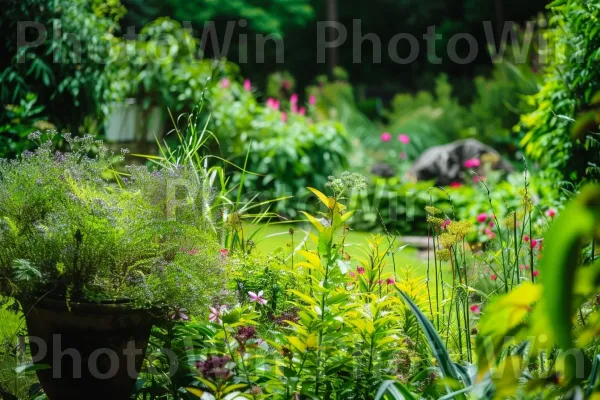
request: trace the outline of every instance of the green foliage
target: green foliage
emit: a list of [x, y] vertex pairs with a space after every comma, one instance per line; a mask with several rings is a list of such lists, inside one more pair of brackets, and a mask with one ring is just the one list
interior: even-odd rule
[[[24, 153], [18, 160], [0, 162], [0, 237], [3, 244], [0, 250], [0, 277], [3, 294], [19, 297], [34, 297], [45, 294], [64, 299], [96, 301], [127, 298], [137, 306], [176, 307], [196, 308], [212, 294], [224, 287], [227, 281], [227, 267], [219, 258], [217, 237], [203, 216], [203, 209], [210, 205], [210, 194], [206, 192], [196, 170], [184, 167], [164, 168], [152, 171], [144, 167], [129, 167], [127, 178], [117, 178], [117, 184], [108, 182], [106, 178], [115, 175], [113, 164], [122, 159], [109, 153], [102, 143], [89, 136], [79, 138], [63, 135], [72, 151], [65, 153], [53, 152], [51, 140], [42, 142], [34, 152]], [[87, 156], [93, 149], [99, 152], [95, 159]], [[32, 138], [38, 140], [41, 134], [35, 133]]]
[[[2, 16], [2, 37], [9, 56], [3, 58], [0, 64], [1, 102], [7, 104], [25, 99], [28, 93], [35, 93], [53, 123], [73, 127], [80, 126], [85, 115], [96, 112], [103, 102], [103, 93], [109, 82], [104, 72], [105, 64], [98, 61], [107, 58], [109, 48], [110, 38], [118, 28], [116, 22], [123, 14], [120, 2], [109, 2], [104, 5], [86, 0], [63, 0], [50, 4], [44, 0], [27, 0], [7, 3]], [[30, 21], [42, 24], [46, 30], [47, 37], [40, 46], [22, 46], [17, 49], [17, 22]], [[26, 31], [26, 40], [32, 41], [38, 38], [38, 32], [32, 28]], [[60, 25], [62, 34], [58, 34], [52, 28]], [[70, 105], [70, 112], [65, 114], [65, 105]]]
[[205, 22], [219, 20], [223, 18], [230, 20], [246, 19], [250, 28], [256, 32], [282, 34], [291, 27], [303, 25], [313, 18], [314, 14], [309, 0], [304, 0], [291, 2], [286, 0], [237, 0], [225, 2], [213, 0], [202, 0], [198, 2], [189, 2], [177, 0], [143, 2], [138, 0], [127, 0], [126, 4], [131, 13], [130, 20], [142, 21], [146, 23], [159, 16], [168, 15], [179, 21], [190, 21], [195, 29], [203, 28]]
[[27, 93], [24, 98], [20, 98], [18, 104], [9, 104], [5, 105], [5, 111], [0, 118], [0, 158], [11, 158], [23, 152], [31, 147], [31, 143], [27, 141], [27, 136], [35, 130], [41, 130], [43, 131], [55, 129], [54, 125], [46, 121], [43, 115], [45, 106], [37, 104], [37, 96], [32, 93]]
[[[253, 195], [260, 194], [261, 199], [274, 199], [297, 195], [306, 186], [325, 186], [328, 177], [347, 165], [348, 140], [344, 129], [341, 124], [329, 120], [316, 122], [312, 120], [311, 115], [305, 116], [298, 112], [282, 110], [259, 104], [252, 91], [248, 91], [238, 82], [225, 77], [219, 82], [212, 86], [208, 95], [210, 114], [209, 128], [218, 138], [221, 151], [235, 164], [253, 173], [245, 175], [243, 181], [241, 173], [235, 173], [233, 183], [243, 183], [245, 189], [251, 191]], [[297, 215], [297, 209], [283, 202], [274, 203], [273, 211], [281, 212], [293, 217]]]
[[553, 13], [550, 20], [551, 28], [546, 35], [549, 49], [546, 59], [548, 63], [545, 70], [544, 83], [539, 93], [529, 98], [529, 102], [535, 106], [535, 110], [521, 117], [521, 130], [525, 133], [521, 143], [530, 157], [555, 172], [557, 176], [571, 182], [579, 182], [583, 180], [597, 180], [600, 175], [597, 167], [600, 162], [599, 158], [597, 133], [599, 124], [593, 112], [596, 108], [594, 98], [600, 87], [600, 74], [596, 66], [599, 57], [600, 33], [597, 28], [598, 23], [599, 5], [595, 2], [589, 2], [580, 0], [554, 1], [549, 7]]

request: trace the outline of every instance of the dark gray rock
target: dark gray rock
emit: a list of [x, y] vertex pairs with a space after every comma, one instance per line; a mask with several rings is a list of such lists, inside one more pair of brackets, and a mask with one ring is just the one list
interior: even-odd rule
[[[435, 180], [437, 185], [448, 185], [453, 182], [461, 182], [467, 173], [468, 175], [468, 170], [464, 165], [465, 161], [472, 159], [480, 159], [491, 160], [493, 169], [509, 172], [513, 170], [512, 165], [501, 157], [499, 153], [491, 147], [480, 142], [474, 139], [465, 139], [444, 145], [433, 147], [425, 151], [416, 161], [410, 170], [410, 174], [418, 180]], [[478, 173], [478, 168], [474, 168]]]

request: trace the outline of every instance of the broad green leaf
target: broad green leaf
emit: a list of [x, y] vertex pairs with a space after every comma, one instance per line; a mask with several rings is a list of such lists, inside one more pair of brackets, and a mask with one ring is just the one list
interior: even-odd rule
[[[460, 377], [441, 339], [432, 324], [413, 301], [402, 291], [396, 287], [395, 288], [397, 291], [404, 300], [414, 315], [423, 330], [433, 354], [437, 361], [443, 378], [450, 378], [456, 380], [457, 382], [461, 381]], [[450, 388], [446, 385], [446, 390], [450, 393]]]

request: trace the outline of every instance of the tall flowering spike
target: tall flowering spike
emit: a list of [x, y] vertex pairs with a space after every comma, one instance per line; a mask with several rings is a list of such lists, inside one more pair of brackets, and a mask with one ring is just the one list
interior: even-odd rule
[[247, 91], [251, 91], [252, 89], [252, 85], [250, 80], [249, 79], [245, 79], [244, 84], [244, 89]]
[[259, 291], [258, 294], [254, 292], [251, 291], [247, 293], [249, 294], [251, 300], [249, 301], [253, 302], [257, 302], [259, 304], [264, 306], [265, 305], [269, 302], [261, 296], [263, 296], [263, 291]]
[[298, 95], [294, 93], [294, 94], [291, 95], [290, 99], [290, 103], [293, 104], [297, 104], [298, 102]]

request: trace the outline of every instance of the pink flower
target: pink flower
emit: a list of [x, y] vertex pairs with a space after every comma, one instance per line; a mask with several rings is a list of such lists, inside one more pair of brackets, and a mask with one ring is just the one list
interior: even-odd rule
[[479, 159], [475, 158], [467, 160], [463, 164], [465, 168], [475, 168], [480, 166], [481, 165], [481, 161]]
[[451, 182], [450, 185], [451, 188], [460, 188], [462, 185], [462, 183], [458, 182]]
[[391, 134], [388, 132], [383, 132], [380, 137], [383, 142], [389, 142], [391, 139]]
[[405, 160], [407, 159], [407, 154], [404, 152], [400, 152], [399, 155], [400, 159]]
[[557, 213], [556, 209], [552, 208], [551, 208], [546, 211], [546, 215], [550, 218], [554, 218], [555, 217]]
[[532, 249], [536, 247], [538, 243], [539, 242], [535, 239], [532, 239], [531, 242], [531, 247]]
[[496, 274], [492, 274], [490, 278], [492, 281], [496, 281], [497, 279], [498, 278]]
[[524, 270], [529, 269], [529, 265], [521, 264], [519, 267], [520, 270]]
[[470, 311], [475, 314], [480, 314], [481, 310], [480, 306], [476, 304], [470, 306]]
[[222, 323], [220, 317], [226, 313], [228, 308], [224, 305], [217, 307], [209, 307], [210, 312], [209, 317], [209, 321], [213, 323], [220, 324]]
[[385, 282], [382, 280], [378, 280], [378, 284], [381, 285]]
[[525, 242], [529, 242], [530, 239], [528, 235], [524, 235], [523, 238], [523, 239]]
[[386, 281], [387, 285], [394, 285], [395, 283], [395, 279], [393, 278], [388, 278]]
[[539, 271], [538, 270], [534, 270], [533, 272], [533, 276], [536, 277], [539, 275]]
[[267, 107], [272, 108], [270, 109], [278, 110], [280, 107], [280, 105], [279, 101], [273, 98], [269, 98], [266, 103]]
[[229, 79], [227, 78], [223, 78], [220, 82], [221, 88], [225, 89], [229, 88], [231, 83]]
[[298, 95], [294, 93], [294, 94], [291, 95], [290, 99], [290, 103], [293, 104], [297, 104], [298, 102]]
[[488, 219], [488, 215], [486, 213], [482, 213], [477, 216], [477, 220], [479, 223], [483, 223], [484, 222]]
[[190, 318], [187, 314], [185, 309], [181, 308], [177, 308], [169, 315], [170, 319], [175, 320], [188, 321], [191, 319]]
[[493, 233], [491, 229], [488, 227], [486, 227], [484, 231], [486, 235], [490, 235], [488, 234]]
[[495, 225], [494, 221], [491, 221], [488, 223], [489, 227], [493, 228]]
[[290, 81], [288, 80], [284, 80], [282, 83], [282, 87], [286, 90], [289, 90], [290, 89], [292, 85]]
[[288, 114], [286, 112], [282, 112], [281, 117], [281, 121], [285, 123], [288, 121]]
[[365, 273], [365, 269], [364, 267], [359, 265], [356, 270], [359, 275], [363, 275]]
[[294, 113], [298, 113], [299, 108], [298, 107], [297, 103], [292, 103], [291, 106], [291, 112]]
[[354, 271], [350, 271], [348, 274], [351, 278], [355, 278], [356, 276], [355, 272]]
[[192, 256], [197, 254], [200, 251], [197, 249], [192, 249], [188, 251], [187, 250], [187, 254]]
[[398, 137], [398, 139], [401, 143], [405, 144], [409, 144], [410, 142], [410, 137], [408, 135], [404, 134], [400, 134]]
[[303, 116], [307, 115], [306, 114], [306, 109], [305, 107], [301, 107], [299, 110], [299, 114]]
[[451, 223], [451, 220], [450, 219], [446, 219], [443, 223], [442, 221], [441, 227], [442, 229], [446, 229]]
[[254, 292], [250, 291], [248, 293], [251, 299], [250, 301], [259, 303], [261, 305], [265, 305], [267, 304], [267, 300], [262, 297], [263, 295], [263, 291], [259, 291], [258, 294]]
[[494, 239], [496, 234], [495, 233], [490, 231], [487, 235], [489, 240], [493, 240]]
[[251, 91], [252, 89], [252, 85], [250, 80], [249, 79], [245, 79], [244, 84], [244, 89], [247, 91]]
[[229, 253], [229, 250], [225, 248], [219, 251], [220, 256], [222, 261], [224, 261], [227, 257]]
[[309, 98], [309, 104], [314, 106], [315, 105], [317, 101], [316, 96], [312, 95]]

